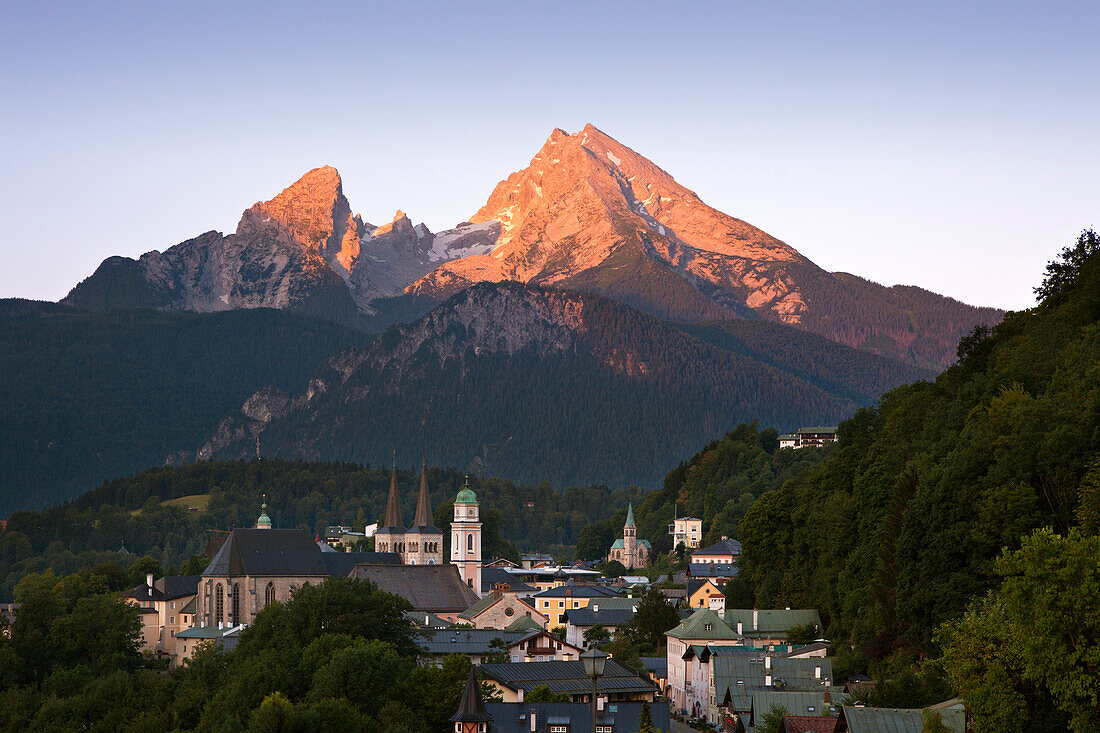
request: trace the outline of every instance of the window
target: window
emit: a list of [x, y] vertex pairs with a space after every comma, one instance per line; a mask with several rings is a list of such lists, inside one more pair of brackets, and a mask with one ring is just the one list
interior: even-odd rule
[[807, 706], [807, 711], [811, 713], [815, 712], [815, 706], [811, 705], [809, 706]]
[[471, 552], [474, 550], [474, 534], [468, 534], [467, 541], [467, 550]]
[[272, 603], [276, 601], [275, 594], [275, 589], [273, 583], [269, 582], [265, 589], [265, 607]]
[[704, 624], [704, 631], [711, 631], [713, 627], [713, 624], [709, 623], [705, 623], [707, 624]]
[[475, 510], [472, 508], [471, 507], [468, 511], [468, 515], [471, 517], [473, 517], [475, 513]]
[[568, 733], [569, 729], [569, 725], [553, 725], [549, 727], [550, 733]]
[[215, 592], [215, 622], [220, 625], [223, 621], [224, 613], [224, 603], [223, 588], [220, 583], [216, 585]]
[[505, 609], [505, 615], [510, 617], [515, 614], [514, 613], [514, 609], [510, 607]]
[[174, 624], [175, 622], [175, 618], [174, 616], [170, 616], [169, 618], [169, 622], [170, 624]]
[[174, 609], [175, 607], [175, 603], [174, 601], [170, 601], [169, 607], [171, 608], [169, 609]]
[[240, 584], [235, 582], [233, 586], [231, 607], [232, 617], [232, 621], [236, 624], [240, 624]]

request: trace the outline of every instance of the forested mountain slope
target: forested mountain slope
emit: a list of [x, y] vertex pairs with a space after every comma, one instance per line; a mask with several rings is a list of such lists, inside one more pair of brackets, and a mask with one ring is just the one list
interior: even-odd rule
[[882, 657], [904, 646], [929, 649], [933, 631], [941, 622], [960, 615], [969, 602], [995, 585], [994, 560], [1005, 548], [1019, 548], [1021, 537], [1042, 526], [1064, 532], [1078, 523], [1082, 480], [1100, 451], [1100, 263], [1095, 236], [1088, 232], [1049, 269], [1038, 307], [1010, 315], [990, 332], [979, 329], [959, 345], [960, 361], [933, 381], [899, 387], [840, 425], [839, 444], [824, 461], [756, 501], [739, 525], [746, 571], [762, 605], [795, 605], [819, 608], [832, 637], [860, 642], [871, 658]]
[[219, 418], [264, 384], [289, 391], [304, 389], [309, 375], [324, 358], [342, 348], [369, 340], [365, 334], [301, 315], [266, 309], [244, 310], [213, 314], [169, 313], [146, 310], [89, 313], [63, 305], [16, 300], [0, 301], [0, 402], [3, 406], [0, 435], [0, 517], [20, 508], [39, 507], [79, 495], [108, 478], [162, 464], [175, 450], [190, 454]]
[[549, 481], [557, 485], [655, 485], [680, 458], [740, 422], [752, 420], [785, 427], [839, 420], [872, 399], [878, 387], [927, 376], [922, 370], [821, 340], [802, 359], [820, 353], [827, 373], [815, 372], [798, 358], [769, 346], [767, 323], [722, 348], [605, 297], [510, 283], [483, 283], [463, 291], [414, 324], [393, 327], [367, 348], [346, 350], [317, 372], [307, 391], [292, 399], [267, 391], [255, 395], [242, 410], [227, 417], [199, 452], [201, 458], [239, 459], [254, 453], [257, 436], [264, 456], [313, 460], [383, 461], [396, 447], [399, 461], [427, 460], [521, 481]]

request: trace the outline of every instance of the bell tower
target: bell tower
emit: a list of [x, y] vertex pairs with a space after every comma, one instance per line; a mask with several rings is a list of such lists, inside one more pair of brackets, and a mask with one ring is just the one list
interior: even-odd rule
[[481, 597], [481, 558], [482, 526], [479, 515], [479, 503], [475, 493], [469, 488], [467, 475], [464, 487], [458, 494], [454, 503], [454, 519], [451, 526], [452, 533], [451, 542], [451, 563], [457, 566], [460, 576], [477, 595]]

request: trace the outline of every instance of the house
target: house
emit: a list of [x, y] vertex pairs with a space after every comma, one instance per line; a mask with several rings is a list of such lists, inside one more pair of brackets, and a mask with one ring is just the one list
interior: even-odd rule
[[[494, 664], [483, 664], [480, 668], [483, 678], [501, 693], [504, 702], [522, 702], [522, 697], [538, 686], [545, 685], [553, 692], [569, 695], [572, 702], [590, 702], [592, 690], [592, 679], [585, 674], [583, 661], [556, 661], [538, 662], [529, 662]], [[652, 702], [657, 691], [656, 685], [651, 681], [643, 679], [611, 658], [607, 658], [603, 675], [597, 679], [597, 697], [612, 703], [628, 701], [639, 701]]]
[[779, 448], [799, 449], [806, 447], [820, 447], [837, 442], [837, 427], [833, 426], [800, 427], [794, 434], [779, 435]]
[[505, 654], [511, 662], [564, 661], [577, 660], [582, 650], [550, 635], [542, 629], [506, 630], [453, 627], [444, 629], [431, 629], [424, 631], [419, 642], [424, 656], [435, 664], [441, 665], [445, 657], [451, 654], [461, 654], [469, 656], [473, 664], [482, 664], [499, 654]]
[[687, 599], [687, 590], [683, 587], [675, 587], [673, 588], [659, 588], [658, 590], [665, 598], [676, 606], [686, 605]]
[[193, 623], [193, 612], [189, 614], [183, 612], [184, 607], [195, 599], [201, 576], [167, 576], [154, 580], [152, 574], [147, 574], [146, 583], [123, 591], [123, 597], [139, 607], [142, 624], [142, 639], [141, 650], [149, 652], [160, 658], [168, 658], [172, 666], [178, 665], [176, 636]]
[[644, 665], [650, 677], [657, 685], [663, 695], [667, 687], [668, 668], [666, 657], [639, 657], [639, 661]]
[[632, 620], [639, 604], [639, 599], [608, 597], [590, 600], [589, 605], [574, 609], [567, 609], [560, 617], [566, 628], [566, 640], [572, 644], [588, 649], [584, 636], [585, 632], [597, 625], [603, 626], [613, 638], [618, 627]]
[[672, 524], [668, 525], [668, 532], [672, 537], [672, 545], [674, 549], [682, 543], [687, 550], [698, 549], [702, 536], [702, 519], [693, 517], [686, 517], [682, 518], [676, 518]]
[[786, 644], [788, 630], [794, 627], [812, 625], [821, 630], [821, 620], [818, 611], [810, 609], [759, 610], [755, 609], [727, 609], [723, 619], [740, 634], [752, 640], [754, 646], [761, 647]]
[[741, 544], [736, 540], [732, 540], [724, 535], [720, 541], [700, 550], [691, 553], [690, 560], [692, 565], [707, 563], [731, 565], [741, 553]]
[[537, 611], [535, 607], [511, 593], [507, 593], [508, 584], [499, 584], [493, 590], [461, 613], [457, 619], [457, 623], [468, 623], [479, 629], [503, 629], [519, 617], [525, 616], [532, 619], [538, 626], [545, 628], [548, 620], [546, 615]]
[[668, 689], [667, 694], [675, 709], [686, 711], [690, 715], [699, 717], [705, 714], [708, 704], [707, 696], [710, 684], [709, 646], [746, 646], [748, 641], [725, 624], [715, 611], [704, 608], [695, 611], [679, 625], [666, 633], [667, 645]]
[[[753, 695], [759, 692], [811, 692], [817, 694], [828, 693], [830, 702], [839, 701], [842, 690], [831, 685], [832, 664], [830, 659], [803, 659], [769, 656], [759, 649], [712, 647], [710, 661], [711, 671], [709, 683], [707, 718], [714, 722], [728, 718], [744, 720], [746, 727], [752, 727]], [[789, 707], [788, 712], [792, 714], [807, 714]]]
[[461, 613], [479, 600], [477, 594], [463, 581], [456, 566], [450, 564], [396, 565], [369, 565], [361, 564], [355, 566], [349, 577], [371, 580], [382, 590], [405, 598], [412, 606], [414, 611], [431, 613], [451, 621], [456, 621]]
[[737, 564], [713, 563], [693, 563], [689, 564], [688, 577], [697, 579], [704, 578], [710, 578], [714, 579], [715, 583], [721, 587], [728, 579], [737, 577], [739, 570]]
[[587, 606], [592, 599], [615, 597], [621, 597], [617, 591], [602, 585], [594, 584], [576, 584], [572, 582], [540, 592], [533, 597], [538, 611], [548, 617], [548, 628], [553, 629], [564, 624], [562, 614], [567, 610], [581, 608]]
[[963, 733], [966, 729], [966, 715], [965, 708], [959, 700], [955, 699], [923, 709], [874, 708], [870, 707], [843, 705], [835, 733], [920, 733], [923, 729], [923, 717], [926, 711], [936, 714], [942, 723], [954, 733]]
[[[539, 703], [517, 702], [513, 703], [486, 703], [485, 707], [492, 720], [487, 729], [488, 733], [528, 733], [532, 730], [559, 733], [590, 733], [593, 729], [590, 703]], [[671, 726], [669, 706], [667, 702], [622, 702], [606, 703], [601, 698], [597, 703], [597, 715], [594, 729], [600, 733], [634, 733], [639, 730], [643, 706], [649, 705], [651, 718], [655, 729], [666, 733], [672, 730]]]
[[483, 563], [483, 570], [493, 568], [497, 569], [512, 568], [520, 568], [521, 566], [517, 563], [505, 558], [496, 558], [496, 559]]
[[712, 578], [700, 580], [690, 580], [687, 585], [687, 603], [691, 609], [708, 608], [717, 611], [725, 612], [725, 595]]
[[179, 660], [190, 659], [200, 645], [213, 643], [223, 650], [228, 651], [236, 646], [240, 632], [245, 628], [242, 624], [237, 626], [227, 627], [198, 626], [185, 629], [177, 633], [177, 655]]

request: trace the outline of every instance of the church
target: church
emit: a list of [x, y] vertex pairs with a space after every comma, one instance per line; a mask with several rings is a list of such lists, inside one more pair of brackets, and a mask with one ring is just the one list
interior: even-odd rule
[[613, 560], [621, 563], [625, 568], [646, 568], [652, 554], [652, 548], [650, 542], [644, 539], [638, 540], [636, 536], [637, 532], [631, 503], [628, 507], [628, 513], [623, 530], [623, 538], [614, 542], [606, 558], [608, 562]]
[[[396, 467], [392, 471], [384, 523], [375, 535], [375, 551], [396, 554], [404, 565], [443, 565], [443, 532], [434, 525], [429, 493], [426, 465], [422, 465], [418, 499], [412, 527], [405, 528], [402, 521]], [[455, 498], [450, 555], [450, 563], [457, 567], [461, 578], [476, 594], [481, 595], [481, 558], [482, 528], [479, 513], [479, 503], [474, 491], [470, 489], [467, 477], [464, 487]]]

